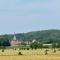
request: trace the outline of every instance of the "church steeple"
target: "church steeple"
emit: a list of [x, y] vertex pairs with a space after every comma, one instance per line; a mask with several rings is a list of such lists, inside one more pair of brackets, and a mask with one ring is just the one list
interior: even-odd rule
[[13, 40], [16, 40], [15, 31], [14, 34]]

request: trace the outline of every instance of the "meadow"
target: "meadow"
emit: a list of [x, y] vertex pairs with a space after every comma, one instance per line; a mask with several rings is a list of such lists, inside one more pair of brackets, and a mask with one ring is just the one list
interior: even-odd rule
[[[0, 60], [52, 60], [50, 59], [55, 60], [60, 60], [60, 49], [56, 49], [56, 52], [54, 52], [54, 49], [48, 49], [47, 55], [45, 55], [45, 50], [47, 49], [38, 49], [34, 50], [36, 49], [30, 50], [32, 49], [29, 50], [25, 49], [27, 50], [23, 50], [15, 49], [17, 50], [11, 49], [5, 49], [3, 53], [1, 49], [0, 52]], [[19, 52], [23, 53], [21, 54], [23, 55], [18, 55]]]

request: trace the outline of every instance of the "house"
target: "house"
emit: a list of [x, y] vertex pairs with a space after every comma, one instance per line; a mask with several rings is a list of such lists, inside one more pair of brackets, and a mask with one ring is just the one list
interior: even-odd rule
[[24, 42], [26, 45], [30, 45], [32, 43], [30, 41], [26, 41]]
[[32, 43], [36, 42], [36, 40], [35, 38], [32, 42]]

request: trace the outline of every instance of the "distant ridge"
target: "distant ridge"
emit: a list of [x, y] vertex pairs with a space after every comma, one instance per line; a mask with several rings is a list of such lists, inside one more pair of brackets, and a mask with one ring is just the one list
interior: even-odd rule
[[[39, 40], [60, 40], [60, 30], [56, 29], [51, 29], [47, 30], [35, 31], [24, 33], [17, 33], [15, 34], [17, 38], [19, 40], [25, 40], [23, 41], [27, 40], [31, 40], [30, 41], [34, 39]], [[8, 40], [12, 40], [12, 39], [14, 35], [14, 34], [6, 34], [4, 35], [0, 35], [0, 37], [4, 37], [10, 39]]]

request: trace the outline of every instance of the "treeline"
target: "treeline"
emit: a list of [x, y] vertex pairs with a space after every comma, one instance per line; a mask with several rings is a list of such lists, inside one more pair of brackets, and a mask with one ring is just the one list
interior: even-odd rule
[[25, 40], [23, 41], [27, 40], [28, 42], [28, 40], [32, 41], [34, 39], [41, 41], [47, 42], [48, 43], [59, 42], [60, 40], [60, 30], [46, 30], [42, 31], [37, 31], [25, 33], [20, 34], [16, 34], [17, 39], [20, 40]]
[[[53, 30], [53, 29], [52, 30], [33, 31], [33, 32], [28, 32], [28, 33], [18, 33], [16, 34], [17, 40], [23, 40], [23, 41], [31, 41], [35, 39], [36, 40], [39, 41], [40, 43], [42, 43], [42, 44], [51, 44], [52, 43], [53, 44], [53, 43], [57, 43], [60, 44], [60, 30]], [[4, 37], [5, 39], [4, 40], [7, 40], [8, 39], [8, 40], [12, 40], [14, 35], [14, 34], [5, 34], [5, 35], [2, 35], [0, 37]], [[0, 38], [0, 40], [3, 40]], [[8, 38], [6, 39], [6, 38]]]
[[45, 48], [60, 48], [60, 44], [59, 43], [55, 44], [57, 43], [45, 44], [44, 44], [40, 42], [38, 43], [39, 42], [35, 42], [31, 44], [30, 47], [30, 48], [35, 49], [42, 48], [40, 49]]
[[[28, 40], [32, 41], [34, 39], [41, 41], [45, 40], [45, 41], [49, 42], [47, 41], [50, 40], [50, 42], [56, 41], [54, 42], [58, 41], [59, 43], [60, 39], [60, 30], [44, 30], [42, 31], [36, 31], [25, 33], [20, 33], [16, 34], [16, 36], [18, 40], [22, 40], [27, 41], [25, 40], [29, 41]], [[8, 37], [9, 41], [10, 40], [12, 39], [14, 35], [12, 34], [8, 35], [10, 34], [6, 34], [2, 36], [4, 37]]]
[[6, 46], [10, 46], [10, 42], [8, 38], [0, 38], [0, 48], [5, 48]]

